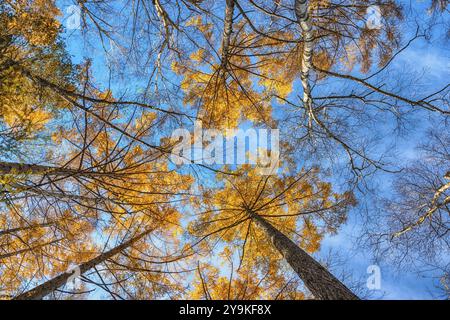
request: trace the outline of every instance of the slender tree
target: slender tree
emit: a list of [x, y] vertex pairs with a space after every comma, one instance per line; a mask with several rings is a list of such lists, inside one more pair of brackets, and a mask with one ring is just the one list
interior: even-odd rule
[[[137, 235], [117, 246], [105, 252], [90, 260], [79, 265], [80, 276], [90, 269], [102, 263], [123, 251], [131, 246], [135, 243], [143, 238], [153, 231], [153, 229], [149, 229]], [[39, 300], [43, 298], [55, 290], [67, 283], [67, 282], [71, 275], [71, 273], [65, 273], [47, 281], [40, 285], [28, 291], [21, 294], [14, 298], [16, 300]]]

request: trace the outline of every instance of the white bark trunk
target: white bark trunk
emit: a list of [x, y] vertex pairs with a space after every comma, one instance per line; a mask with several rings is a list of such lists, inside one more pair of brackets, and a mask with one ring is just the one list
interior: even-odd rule
[[312, 128], [312, 102], [311, 89], [309, 81], [309, 74], [312, 67], [313, 39], [312, 27], [309, 15], [309, 4], [307, 0], [295, 0], [295, 13], [299, 24], [302, 30], [303, 38], [303, 45], [302, 64], [301, 79], [303, 90], [303, 104], [309, 115], [309, 127]]

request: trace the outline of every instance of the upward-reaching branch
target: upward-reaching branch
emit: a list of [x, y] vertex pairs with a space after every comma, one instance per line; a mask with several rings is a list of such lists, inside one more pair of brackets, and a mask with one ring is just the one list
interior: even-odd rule
[[[439, 188], [434, 195], [430, 204], [425, 204], [421, 207], [428, 207], [424, 214], [423, 214], [413, 223], [408, 225], [401, 230], [393, 234], [392, 238], [400, 236], [418, 226], [422, 224], [426, 219], [431, 217], [435, 212], [444, 207], [450, 204], [450, 196], [445, 196], [445, 192], [450, 188], [450, 181]], [[440, 202], [438, 201], [444, 194], [445, 198]]]

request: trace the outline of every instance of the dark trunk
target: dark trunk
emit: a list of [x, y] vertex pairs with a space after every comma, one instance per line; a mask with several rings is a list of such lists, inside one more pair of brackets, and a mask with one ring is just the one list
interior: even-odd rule
[[315, 298], [322, 300], [355, 300], [359, 299], [356, 295], [351, 292], [348, 288], [308, 254], [281, 232], [274, 227], [266, 220], [262, 217], [254, 213], [250, 213], [253, 219], [265, 232], [272, 243], [298, 275]]

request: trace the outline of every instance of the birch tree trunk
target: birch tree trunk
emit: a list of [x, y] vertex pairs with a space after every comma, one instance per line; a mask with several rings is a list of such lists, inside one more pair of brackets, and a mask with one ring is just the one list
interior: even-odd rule
[[233, 22], [234, 8], [235, 4], [234, 0], [226, 0], [226, 5], [224, 21], [224, 27], [222, 41], [222, 51], [221, 60], [222, 67], [226, 68], [228, 64], [229, 54], [229, 48], [231, 40], [232, 28]]
[[308, 254], [281, 232], [274, 227], [266, 220], [262, 217], [254, 213], [248, 213], [258, 225], [263, 229], [265, 233], [270, 239], [272, 243], [298, 275], [315, 298], [322, 300], [355, 300], [359, 299], [356, 295], [351, 292], [348, 288]]
[[[60, 287], [67, 283], [67, 281], [72, 274], [70, 273], [65, 273], [51, 279], [36, 287], [30, 290], [15, 297], [13, 300], [39, 300], [41, 299], [55, 290]], [[98, 264], [102, 263], [111, 258], [115, 255], [128, 248], [135, 243], [153, 231], [155, 229], [150, 229], [140, 234], [133, 238], [110, 250], [101, 254], [98, 256], [86, 262], [79, 265], [80, 276], [81, 275]]]
[[312, 128], [312, 121], [313, 117], [312, 110], [312, 104], [311, 89], [309, 81], [309, 73], [312, 67], [313, 38], [312, 29], [311, 23], [308, 11], [309, 7], [308, 0], [296, 0], [294, 9], [296, 14], [297, 20], [302, 30], [303, 38], [304, 42], [303, 43], [302, 66], [301, 75], [301, 79], [303, 90], [303, 104], [309, 115], [309, 127]]

